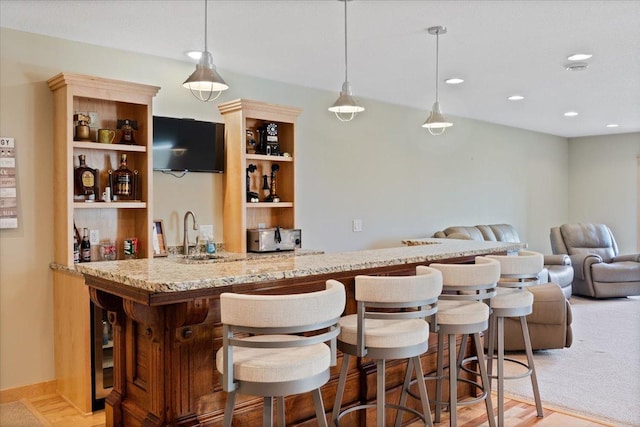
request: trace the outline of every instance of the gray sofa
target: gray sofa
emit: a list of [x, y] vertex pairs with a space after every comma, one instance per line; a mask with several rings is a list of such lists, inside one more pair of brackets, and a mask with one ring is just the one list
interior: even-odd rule
[[570, 256], [574, 271], [574, 281], [573, 294], [599, 298], [621, 297], [640, 295], [640, 254], [631, 254], [621, 255], [614, 237], [609, 227], [603, 224], [580, 224], [565, 224], [559, 227], [551, 228], [550, 236], [552, 249], [554, 254], [566, 254]]
[[[573, 339], [571, 326], [572, 320], [572, 314], [569, 299], [572, 291], [573, 271], [568, 256], [556, 255], [545, 255], [545, 267], [540, 275], [540, 284], [528, 288], [534, 295], [533, 313], [527, 316], [527, 320], [532, 347], [535, 350], [570, 347]], [[463, 226], [453, 226], [437, 232], [432, 237], [487, 241], [520, 242], [519, 237], [514, 227], [509, 224], [493, 224], [491, 225]], [[520, 326], [519, 320], [506, 318], [505, 323], [505, 351], [517, 351], [524, 350], [524, 343]]]

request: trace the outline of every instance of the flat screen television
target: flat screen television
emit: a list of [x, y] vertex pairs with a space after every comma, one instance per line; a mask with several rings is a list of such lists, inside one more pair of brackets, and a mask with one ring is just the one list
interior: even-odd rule
[[190, 119], [153, 116], [153, 169], [161, 171], [202, 172], [223, 173], [225, 157], [224, 145], [224, 123], [207, 122]]

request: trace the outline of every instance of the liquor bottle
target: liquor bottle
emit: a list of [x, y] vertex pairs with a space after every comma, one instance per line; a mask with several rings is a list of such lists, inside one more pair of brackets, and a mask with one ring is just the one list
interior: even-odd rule
[[73, 260], [74, 264], [76, 264], [80, 262], [79, 242], [77, 237], [75, 233], [74, 233], [73, 237], [74, 241], [73, 246], [73, 253], [74, 257]]
[[94, 201], [98, 192], [98, 170], [91, 168], [86, 165], [86, 155], [79, 155], [79, 166], [75, 170], [75, 177], [76, 195], [84, 197], [85, 201]]
[[136, 143], [134, 136], [134, 130], [138, 130], [137, 120], [123, 119], [118, 119], [117, 124], [117, 129], [121, 130], [122, 134], [119, 143], [122, 144], [135, 145]]
[[73, 228], [74, 226], [73, 234], [74, 242], [73, 246], [74, 256], [74, 264], [79, 263], [80, 261], [80, 241], [81, 241], [79, 233], [74, 221]]
[[81, 261], [84, 262], [90, 262], [91, 260], [91, 247], [89, 237], [89, 233], [88, 228], [84, 228], [83, 231], [83, 235], [81, 245]]
[[121, 154], [120, 167], [113, 172], [113, 181], [112, 191], [114, 196], [116, 196], [117, 200], [129, 200], [133, 198], [134, 194], [134, 174], [127, 166], [127, 154]]

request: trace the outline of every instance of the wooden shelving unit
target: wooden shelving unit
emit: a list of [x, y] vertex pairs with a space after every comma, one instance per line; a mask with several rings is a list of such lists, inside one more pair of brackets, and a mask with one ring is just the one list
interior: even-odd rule
[[[54, 262], [72, 268], [74, 221], [81, 233], [84, 228], [98, 230], [100, 238], [115, 240], [118, 259], [123, 259], [123, 238], [138, 237], [138, 257], [144, 258], [152, 255], [152, 195], [152, 100], [158, 91], [158, 87], [61, 72], [47, 81], [53, 94], [54, 108]], [[92, 314], [88, 290], [81, 275], [63, 270], [54, 270], [54, 308], [55, 366], [58, 392], [82, 413], [91, 413], [93, 393], [91, 351], [102, 351], [102, 347], [91, 342]], [[97, 200], [108, 183], [108, 171], [118, 169], [121, 153], [127, 153], [129, 169], [138, 171], [140, 200], [122, 201], [107, 203], [101, 201], [87, 202], [74, 201], [74, 170], [79, 164], [78, 155], [86, 155], [86, 165], [99, 171]], [[98, 122], [91, 124], [92, 130], [106, 128], [115, 130], [119, 119], [137, 120], [138, 129], [135, 133], [136, 145], [110, 144], [74, 140], [74, 113], [93, 113]], [[99, 252], [96, 244], [92, 249], [92, 260], [98, 260]], [[121, 135], [118, 130], [114, 141], [119, 141]]]
[[[296, 145], [296, 120], [302, 110], [297, 108], [271, 104], [243, 99], [239, 99], [218, 105], [218, 107], [225, 120], [226, 159], [225, 174], [224, 218], [224, 238], [225, 248], [232, 252], [243, 253], [247, 252], [246, 229], [257, 228], [261, 225], [269, 227], [295, 228], [295, 167]], [[255, 131], [267, 122], [275, 122], [278, 126], [278, 140], [281, 153], [288, 153], [291, 157], [247, 153], [246, 135], [248, 130]], [[270, 175], [272, 164], [278, 164], [280, 168], [277, 174], [277, 193], [280, 197], [280, 203], [263, 202], [262, 185], [262, 175]], [[260, 197], [260, 203], [246, 202], [246, 170], [249, 164], [256, 164], [257, 170], [250, 175], [251, 183], [251, 191], [258, 193]]]

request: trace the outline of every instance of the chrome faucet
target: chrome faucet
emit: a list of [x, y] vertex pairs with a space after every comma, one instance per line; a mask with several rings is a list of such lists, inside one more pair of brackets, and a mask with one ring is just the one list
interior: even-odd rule
[[[189, 214], [192, 216], [193, 222], [193, 230], [198, 230], [198, 224], [195, 215], [192, 211], [187, 211], [185, 214], [184, 219], [183, 242], [183, 247], [184, 255], [188, 255], [189, 251], [188, 232], [188, 226], [187, 228]], [[196, 247], [197, 245], [198, 237], [196, 237]]]

